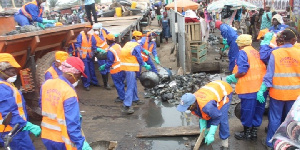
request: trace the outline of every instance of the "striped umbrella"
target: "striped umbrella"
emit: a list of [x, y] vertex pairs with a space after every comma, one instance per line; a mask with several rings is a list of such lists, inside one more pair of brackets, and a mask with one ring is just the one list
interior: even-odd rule
[[223, 9], [225, 5], [232, 6], [232, 10], [239, 9], [243, 7], [244, 7], [249, 10], [252, 10], [257, 9], [257, 6], [254, 5], [248, 2], [239, 0], [221, 0], [213, 2], [208, 5], [207, 10], [210, 12], [215, 11], [219, 12]]

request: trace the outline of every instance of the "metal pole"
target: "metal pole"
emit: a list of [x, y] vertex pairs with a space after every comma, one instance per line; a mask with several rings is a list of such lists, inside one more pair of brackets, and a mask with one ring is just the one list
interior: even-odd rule
[[177, 0], [174, 0], [174, 8], [176, 14], [177, 12]]

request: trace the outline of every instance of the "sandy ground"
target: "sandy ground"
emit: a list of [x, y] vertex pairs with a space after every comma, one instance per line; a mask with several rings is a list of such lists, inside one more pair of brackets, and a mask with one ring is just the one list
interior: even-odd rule
[[[190, 149], [197, 137], [152, 138], [142, 139], [136, 138], [136, 134], [141, 130], [147, 130], [147, 127], [171, 127], [182, 126], [197, 125], [197, 121], [196, 117], [192, 116], [185, 117], [185, 115], [176, 111], [176, 106], [158, 100], [146, 99], [144, 97], [144, 89], [138, 80], [138, 94], [140, 99], [146, 102], [144, 105], [134, 106], [135, 113], [131, 115], [122, 114], [120, 110], [122, 104], [113, 102], [117, 95], [115, 88], [109, 91], [105, 90], [103, 87], [91, 87], [90, 91], [84, 91], [81, 84], [76, 89], [78, 93], [81, 113], [83, 117], [82, 128], [89, 143], [99, 141], [118, 141], [118, 150], [139, 150], [146, 149], [161, 150]], [[229, 139], [230, 144], [230, 149], [234, 150], [238, 150], [242, 149], [247, 150], [263, 150], [265, 149], [261, 143], [261, 140], [266, 136], [264, 129], [267, 124], [266, 117], [258, 131], [258, 140], [255, 142], [243, 141], [239, 141], [234, 138], [234, 132], [243, 130], [240, 122], [233, 114], [234, 105], [232, 105], [229, 113], [230, 119], [230, 131], [231, 135]], [[167, 43], [162, 43], [160, 48], [158, 48], [158, 52], [161, 62], [164, 67], [172, 67], [173, 70], [178, 70], [175, 53], [174, 54], [170, 54], [172, 42]], [[37, 150], [45, 149], [40, 138], [33, 138]], [[217, 133], [216, 132], [215, 141], [213, 144], [213, 149], [219, 149], [221, 142]], [[103, 85], [99, 70], [97, 74], [100, 84]], [[205, 146], [199, 149], [207, 149]], [[110, 78], [110, 86], [112, 82]]]

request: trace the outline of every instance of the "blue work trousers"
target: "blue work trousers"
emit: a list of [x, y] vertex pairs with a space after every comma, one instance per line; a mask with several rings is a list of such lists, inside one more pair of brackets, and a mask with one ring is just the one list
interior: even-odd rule
[[31, 25], [31, 23], [27, 17], [21, 14], [15, 14], [14, 17], [15, 20], [20, 26]]
[[124, 82], [125, 78], [125, 73], [122, 71], [119, 72], [114, 74], [111, 74], [111, 76], [117, 91], [119, 99], [124, 100], [125, 98], [125, 86]]
[[[232, 94], [231, 94], [228, 96], [230, 101], [228, 102], [230, 103], [225, 104], [220, 110], [222, 114], [221, 118], [219, 119], [221, 120], [219, 126], [219, 135], [220, 139], [224, 140], [228, 138], [230, 135], [229, 125], [228, 118], [228, 110], [229, 110], [232, 99]], [[207, 123], [208, 125], [209, 128], [211, 126], [210, 121], [209, 119]]]
[[91, 83], [97, 85], [98, 85], [98, 81], [96, 75], [95, 76], [94, 64], [93, 60], [87, 56], [87, 58], [81, 60], [84, 62], [85, 68], [84, 72], [87, 76], [87, 78], [83, 77], [82, 76], [82, 81], [85, 88], [90, 86]]
[[[31, 140], [29, 135], [29, 131], [23, 131], [19, 132], [19, 133], [15, 135], [10, 144], [10, 146], [11, 150], [35, 150], [35, 148]], [[4, 146], [4, 142], [1, 137], [0, 140], [0, 144], [2, 148]], [[5, 133], [0, 133], [3, 137], [9, 133], [10, 132], [3, 132]]]
[[[107, 63], [107, 60], [98, 60], [98, 61], [97, 64], [98, 62], [99, 67]], [[106, 69], [105, 67], [105, 70], [99, 72], [103, 75], [105, 75], [110, 72], [110, 69]]]
[[138, 101], [139, 99], [137, 93], [138, 95], [137, 90], [136, 73], [137, 72], [129, 71], [125, 71], [126, 80], [127, 84], [127, 90], [126, 88], [124, 103], [123, 101], [124, 106], [128, 106], [128, 107], [132, 106], [132, 102], [134, 101]]
[[272, 138], [276, 131], [284, 120], [283, 118], [286, 118], [287, 115], [293, 105], [295, 101], [296, 100], [285, 101], [277, 100], [270, 97], [269, 112], [268, 118], [269, 118], [268, 130], [267, 135], [266, 142], [267, 146], [272, 147], [274, 147], [273, 146], [272, 142], [269, 142]]
[[42, 141], [47, 150], [66, 150], [65, 143], [57, 142], [50, 140], [46, 139], [42, 139]]
[[[261, 125], [264, 111], [265, 111], [265, 101], [264, 103], [260, 103], [256, 98], [254, 99], [247, 99], [243, 98], [242, 100], [241, 98], [241, 122], [243, 126], [250, 127], [258, 127]], [[264, 95], [265, 99], [266, 97], [266, 92]]]

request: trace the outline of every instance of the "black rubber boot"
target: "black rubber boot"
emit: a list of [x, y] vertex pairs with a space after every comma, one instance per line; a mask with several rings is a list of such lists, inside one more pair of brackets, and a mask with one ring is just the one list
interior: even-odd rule
[[250, 140], [251, 138], [251, 134], [250, 129], [252, 128], [248, 127], [245, 127], [244, 125], [244, 131], [238, 132], [235, 133], [235, 138], [238, 140]]
[[257, 138], [257, 127], [252, 127], [251, 130], [251, 140], [255, 140], [256, 142]]
[[104, 88], [107, 90], [111, 90], [111, 88], [108, 84], [108, 74], [103, 75], [102, 73], [102, 79], [104, 84]]

